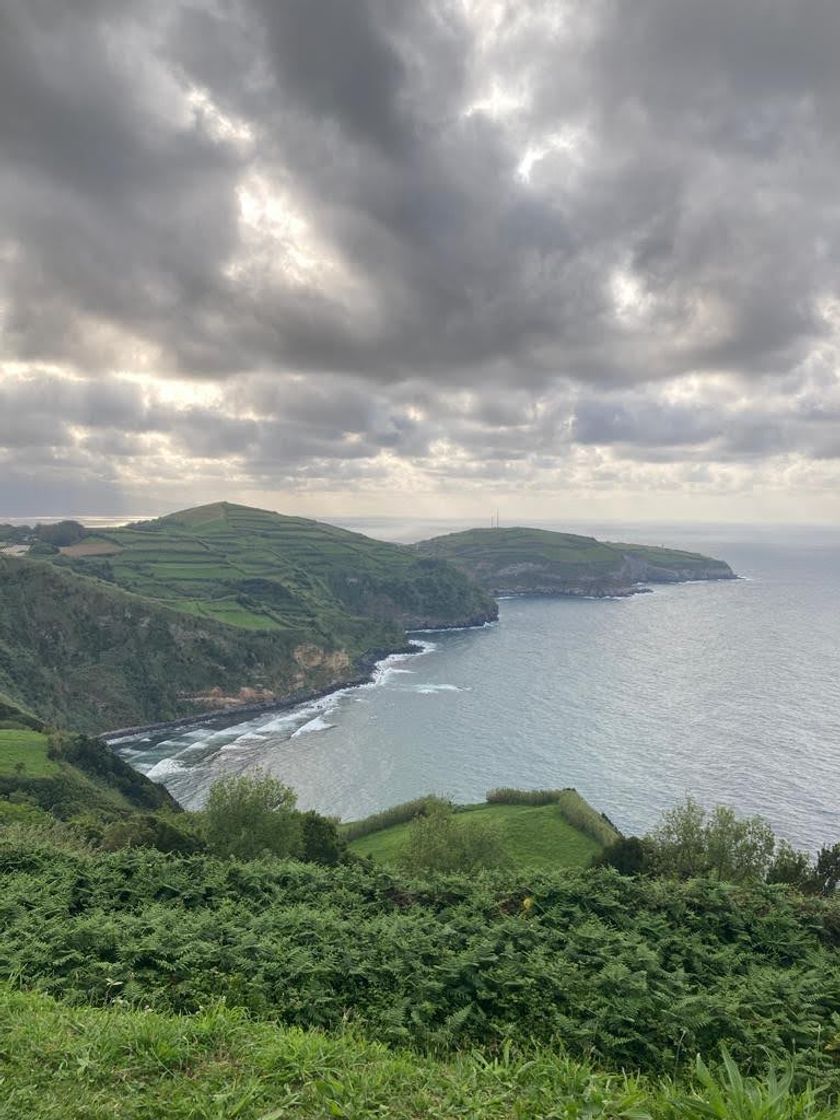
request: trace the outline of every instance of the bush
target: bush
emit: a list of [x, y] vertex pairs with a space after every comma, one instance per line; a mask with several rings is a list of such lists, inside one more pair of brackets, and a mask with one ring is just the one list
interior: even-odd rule
[[439, 871], [444, 872], [460, 871], [467, 872], [483, 868], [504, 867], [508, 861], [498, 830], [494, 824], [474, 819], [468, 814], [457, 816], [451, 807], [438, 804], [430, 807], [425, 814], [415, 818], [410, 827], [408, 837], [400, 862], [411, 872]]
[[346, 822], [341, 825], [341, 834], [348, 843], [359, 838], [399, 824], [408, 823], [436, 806], [452, 806], [452, 802], [434, 795], [425, 796], [401, 803], [357, 821]]
[[300, 815], [302, 847], [301, 857], [304, 861], [328, 865], [336, 865], [347, 857], [347, 843], [339, 834], [336, 822], [311, 810]]
[[643, 874], [651, 869], [652, 861], [652, 851], [650, 845], [638, 837], [621, 837], [605, 848], [593, 861], [593, 866], [611, 866], [622, 874], [627, 875]]
[[135, 813], [120, 820], [114, 821], [105, 827], [101, 836], [100, 845], [106, 851], [115, 851], [123, 848], [138, 847], [147, 847], [170, 853], [189, 854], [202, 850], [205, 846], [196, 835], [161, 816], [151, 814]]
[[678, 878], [687, 878], [710, 875], [722, 881], [733, 882], [764, 881], [770, 870], [776, 845], [775, 837], [768, 822], [759, 816], [738, 818], [732, 809], [722, 805], [709, 812], [689, 797], [684, 803], [666, 812], [660, 825], [647, 837], [656, 870], [663, 875]]
[[252, 776], [246, 775], [221, 779], [212, 785], [204, 812], [205, 836], [209, 849], [218, 856], [251, 859], [266, 854], [284, 857], [298, 856], [302, 849], [302, 831], [300, 815], [295, 812], [296, 794], [278, 780], [267, 775], [258, 773]]

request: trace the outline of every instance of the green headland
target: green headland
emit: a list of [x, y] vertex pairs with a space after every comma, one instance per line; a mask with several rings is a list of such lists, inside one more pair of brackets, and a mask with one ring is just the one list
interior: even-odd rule
[[421, 542], [415, 546], [419, 554], [449, 561], [493, 594], [539, 594], [585, 596], [611, 596], [632, 594], [644, 583], [669, 583], [736, 578], [727, 563], [700, 554], [655, 546], [607, 543], [588, 537], [533, 528], [512, 527], [479, 529], [445, 535]]

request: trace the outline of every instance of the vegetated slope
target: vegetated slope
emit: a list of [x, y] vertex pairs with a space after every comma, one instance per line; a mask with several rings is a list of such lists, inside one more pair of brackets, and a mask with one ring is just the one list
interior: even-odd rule
[[[632, 1076], [610, 1075], [552, 1050], [506, 1051], [494, 1059], [470, 1052], [439, 1059], [389, 1048], [346, 1029], [336, 1036], [254, 1022], [237, 1010], [216, 1004], [193, 1016], [174, 1016], [116, 1006], [92, 1009], [69, 1008], [41, 995], [0, 986], [0, 1047], [5, 1061], [1, 1117], [63, 1120], [110, 1116], [131, 1120], [165, 1117], [169, 1120], [208, 1120], [224, 1116], [247, 1120], [340, 1117], [404, 1120], [408, 1117], [433, 1117], [443, 1120], [555, 1117], [630, 1118], [724, 1116], [738, 1117], [738, 1084], [730, 1085], [725, 1073], [679, 1085]], [[775, 1107], [759, 1114], [777, 1120], [831, 1120], [837, 1113], [827, 1101], [815, 1105], [808, 1094], [763, 1082], [744, 1086], [759, 1103], [776, 1098]], [[721, 1101], [725, 1110], [708, 1111]]]
[[243, 628], [280, 629], [311, 637], [343, 634], [352, 618], [371, 619], [407, 629], [481, 623], [496, 616], [495, 603], [448, 562], [420, 557], [411, 550], [317, 521], [221, 502], [86, 537], [80, 544], [63, 550], [64, 563], [71, 562], [77, 570], [109, 580], [127, 590], [162, 601], [178, 609]]
[[392, 625], [346, 619], [344, 632], [331, 643], [325, 635], [311, 634], [305, 643], [299, 635], [283, 629], [251, 631], [192, 616], [101, 582], [62, 570], [47, 562], [0, 557], [0, 687], [12, 700], [38, 713], [44, 720], [56, 726], [91, 731], [174, 718], [207, 708], [225, 695], [284, 695], [301, 688], [323, 686], [345, 678], [364, 649], [374, 645], [389, 646], [402, 641], [402, 631]]
[[747, 1070], [790, 1059], [800, 1072], [837, 1086], [837, 1012], [840, 1007], [840, 915], [836, 901], [806, 900], [782, 887], [735, 888], [701, 879], [686, 883], [625, 878], [610, 870], [498, 873], [413, 879], [358, 865], [332, 868], [278, 861], [243, 863], [133, 849], [110, 854], [78, 853], [13, 833], [0, 838], [0, 977], [78, 1004], [120, 1000], [155, 1011], [195, 1013], [219, 1000], [285, 1026], [342, 1030], [349, 1025], [382, 1042], [443, 1050], [530, 1044], [557, 1046], [608, 1069], [674, 1074], [687, 1067], [698, 1052], [713, 1058], [724, 1043]]
[[736, 578], [727, 563], [695, 553], [657, 547], [599, 542], [596, 538], [532, 528], [506, 528], [474, 529], [429, 539], [414, 546], [420, 554], [450, 561], [493, 594], [521, 593], [576, 595], [619, 595], [631, 593], [640, 582], [654, 583]]
[[7, 699], [0, 698], [0, 807], [9, 798], [43, 809], [60, 818], [97, 810], [109, 817], [133, 810], [178, 809], [177, 804], [165, 789], [137, 772], [99, 741], [82, 735], [48, 733], [38, 719], [18, 709]]
[[48, 562], [0, 556], [0, 689], [57, 725], [95, 731], [164, 720], [239, 703], [270, 701], [356, 679], [375, 657], [405, 646], [405, 627], [460, 625], [483, 621], [496, 615], [496, 603], [458, 570], [445, 562], [419, 557], [408, 550], [314, 522], [221, 503], [100, 535], [89, 535]]

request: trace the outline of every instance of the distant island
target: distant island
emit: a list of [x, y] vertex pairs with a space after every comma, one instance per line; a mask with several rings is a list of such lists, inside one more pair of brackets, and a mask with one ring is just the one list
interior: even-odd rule
[[74, 521], [32, 527], [0, 525], [0, 694], [54, 725], [88, 733], [182, 719], [220, 710], [253, 709], [297, 702], [318, 693], [366, 680], [378, 659], [407, 648], [411, 630], [479, 626], [498, 618], [497, 594], [535, 594], [609, 596], [632, 594], [644, 583], [735, 578], [727, 563], [692, 553], [645, 546], [601, 543], [592, 538], [528, 528], [476, 529], [406, 546], [380, 541], [324, 523], [221, 502], [118, 528], [91, 530]]
[[696, 553], [654, 546], [602, 542], [590, 537], [525, 527], [473, 529], [437, 537], [419, 543], [415, 547], [420, 554], [451, 562], [492, 595], [530, 594], [584, 597], [620, 597], [639, 593], [644, 584], [736, 579], [736, 575], [727, 563]]

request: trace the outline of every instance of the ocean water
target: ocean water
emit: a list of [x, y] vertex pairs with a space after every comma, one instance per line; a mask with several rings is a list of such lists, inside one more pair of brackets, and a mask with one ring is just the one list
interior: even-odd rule
[[[351, 819], [430, 791], [464, 802], [479, 800], [493, 786], [544, 787], [573, 786], [628, 833], [643, 832], [655, 824], [662, 811], [689, 794], [708, 805], [727, 802], [743, 813], [762, 813], [791, 843], [812, 849], [840, 840], [840, 530], [751, 530], [654, 526], [610, 526], [598, 535], [694, 548], [727, 559], [742, 578], [737, 581], [659, 587], [652, 593], [621, 600], [518, 598], [501, 601], [499, 623], [479, 629], [418, 635], [423, 652], [387, 659], [369, 686], [339, 692], [294, 710], [267, 714], [222, 728], [200, 728], [122, 743], [116, 747], [134, 766], [165, 784], [185, 806], [199, 807], [216, 777], [263, 768], [297, 789], [300, 805]], [[408, 539], [411, 529], [395, 525], [393, 536]]]

